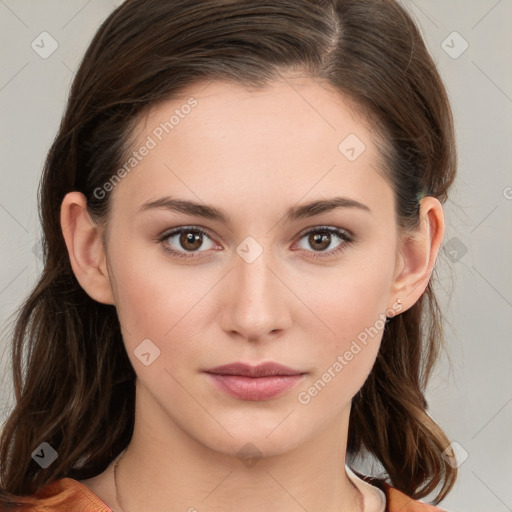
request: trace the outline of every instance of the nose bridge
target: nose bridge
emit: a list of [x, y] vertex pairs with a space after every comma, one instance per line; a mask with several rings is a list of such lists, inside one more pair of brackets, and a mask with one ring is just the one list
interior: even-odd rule
[[256, 339], [262, 338], [274, 331], [285, 329], [289, 324], [288, 300], [286, 296], [286, 288], [277, 277], [272, 253], [270, 248], [264, 248], [254, 239], [248, 236], [237, 248], [237, 254], [234, 259], [234, 266], [230, 279], [231, 292], [229, 300], [225, 305], [226, 310], [224, 314], [225, 322], [224, 328], [231, 332], [235, 331], [247, 338]]

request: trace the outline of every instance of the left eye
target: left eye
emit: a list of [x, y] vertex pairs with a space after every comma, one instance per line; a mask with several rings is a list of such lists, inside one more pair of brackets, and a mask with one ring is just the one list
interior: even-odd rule
[[[350, 238], [344, 231], [327, 227], [325, 228], [317, 228], [309, 231], [302, 236], [301, 240], [306, 239], [306, 244], [310, 247], [317, 249], [313, 252], [322, 252], [329, 253], [336, 252], [337, 248], [345, 242], [350, 242]], [[337, 241], [338, 239], [338, 245], [334, 248], [332, 247], [332, 243]]]
[[[301, 240], [306, 239], [306, 245], [313, 248], [313, 257], [320, 257], [332, 255], [341, 252], [345, 247], [347, 245], [353, 242], [352, 236], [346, 231], [338, 228], [326, 227], [319, 227], [308, 231], [302, 235]], [[338, 241], [338, 243], [333, 249], [332, 244]], [[304, 248], [308, 251], [308, 246]]]

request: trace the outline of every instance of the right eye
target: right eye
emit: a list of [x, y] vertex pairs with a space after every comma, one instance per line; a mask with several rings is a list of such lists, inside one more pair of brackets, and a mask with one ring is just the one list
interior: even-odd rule
[[216, 246], [215, 245], [207, 233], [203, 230], [197, 227], [189, 227], [183, 226], [167, 232], [159, 238], [165, 252], [179, 258], [196, 258], [198, 252], [207, 252], [198, 250], [204, 243], [204, 238], [206, 237], [212, 245], [206, 249], [210, 249]]

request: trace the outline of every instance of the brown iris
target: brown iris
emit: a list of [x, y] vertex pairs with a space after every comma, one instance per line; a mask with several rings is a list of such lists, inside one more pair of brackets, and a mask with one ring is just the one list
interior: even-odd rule
[[181, 233], [179, 241], [181, 246], [185, 249], [192, 251], [196, 250], [200, 248], [202, 243], [202, 234], [195, 232], [190, 231]]
[[315, 248], [315, 245], [320, 243], [321, 247], [316, 246], [316, 248], [322, 250], [326, 249], [329, 245], [331, 240], [331, 234], [326, 232], [317, 232], [312, 234], [308, 238], [308, 242], [312, 245], [310, 246]]

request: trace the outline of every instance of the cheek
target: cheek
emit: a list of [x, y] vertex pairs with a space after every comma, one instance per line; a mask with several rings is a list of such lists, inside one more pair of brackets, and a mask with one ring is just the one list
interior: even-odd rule
[[358, 280], [354, 275], [345, 281], [345, 288], [339, 283], [333, 284], [328, 293], [314, 296], [310, 295], [312, 301], [316, 300], [316, 305], [311, 307], [320, 313], [316, 322], [308, 327], [311, 333], [310, 339], [316, 339], [316, 343], [310, 353], [313, 370], [310, 377], [298, 391], [297, 400], [301, 406], [307, 406], [308, 413], [322, 415], [327, 422], [329, 415], [325, 416], [325, 411], [330, 410], [333, 415], [347, 404], [364, 384], [373, 366], [379, 350], [386, 319], [385, 314], [386, 280], [367, 273]]
[[194, 359], [199, 351], [200, 329], [208, 319], [205, 298], [214, 284], [211, 272], [200, 273], [197, 267], [193, 267], [187, 272], [186, 268], [166, 263], [164, 258], [158, 257], [155, 262], [148, 261], [147, 255], [138, 257], [133, 250], [129, 259], [117, 259], [113, 262], [116, 280], [115, 291], [116, 308], [123, 332], [123, 337], [128, 354], [133, 360], [133, 352], [143, 340], [150, 339], [161, 352], [160, 364], [164, 362], [166, 367], [173, 367], [173, 360], [178, 365], [185, 358]]
[[392, 280], [394, 257], [390, 250], [388, 255], [381, 254], [381, 259], [374, 261], [361, 258], [358, 264], [348, 264], [335, 273], [330, 272], [330, 279], [311, 278], [303, 288], [302, 293], [307, 299], [306, 304], [315, 315], [308, 314], [302, 321], [303, 327], [311, 332], [310, 338], [317, 340], [311, 353], [311, 359], [314, 369], [312, 377], [299, 391], [304, 394], [297, 397], [302, 405], [315, 402], [315, 407], [337, 406], [342, 406], [350, 400], [361, 387], [369, 374], [377, 356], [385, 325], [389, 288]]
[[381, 264], [352, 266], [348, 265], [335, 272], [331, 271], [324, 278], [312, 277], [304, 284], [300, 293], [304, 298], [304, 304], [315, 315], [307, 314], [308, 321], [314, 320], [315, 329], [320, 329], [321, 335], [325, 341], [322, 345], [329, 351], [340, 351], [355, 337], [367, 328], [371, 328], [386, 312], [392, 275], [392, 267], [386, 268], [384, 262]]

